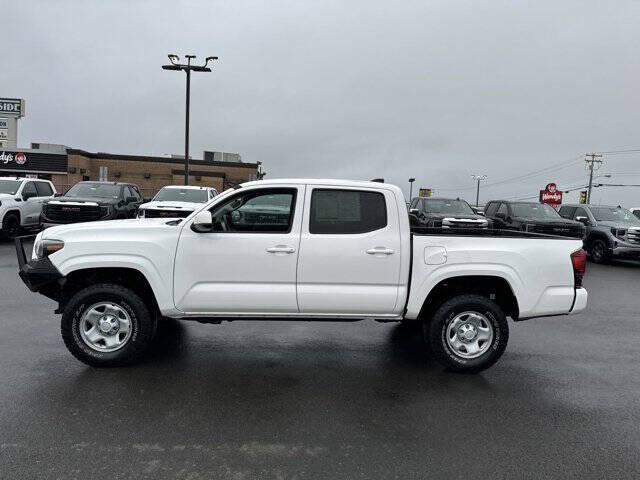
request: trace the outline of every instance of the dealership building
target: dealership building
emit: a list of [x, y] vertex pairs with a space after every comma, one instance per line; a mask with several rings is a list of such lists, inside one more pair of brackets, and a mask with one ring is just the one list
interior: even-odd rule
[[[62, 145], [45, 143], [32, 143], [29, 149], [18, 149], [18, 124], [25, 115], [25, 99], [0, 97], [0, 176], [23, 176], [51, 180], [59, 192], [65, 192], [78, 181], [105, 181], [128, 182], [137, 184], [145, 198], [152, 198], [163, 185], [184, 185], [185, 169], [184, 156], [147, 156], [114, 154], [99, 152], [95, 153]], [[260, 163], [244, 163], [238, 153], [204, 151], [202, 159], [189, 159], [189, 184], [212, 187], [220, 192], [236, 184], [263, 177]]]
[[[30, 149], [0, 149], [0, 176], [25, 176], [51, 180], [58, 191], [64, 192], [71, 186], [80, 181], [95, 180], [129, 182], [137, 184], [145, 198], [151, 198], [163, 186], [184, 184], [185, 168], [183, 156], [147, 156], [114, 154], [99, 152], [95, 153], [55, 144], [32, 143]], [[244, 163], [238, 153], [204, 151], [202, 159], [189, 159], [189, 184], [213, 187], [220, 192], [236, 184], [261, 178], [260, 163]]]

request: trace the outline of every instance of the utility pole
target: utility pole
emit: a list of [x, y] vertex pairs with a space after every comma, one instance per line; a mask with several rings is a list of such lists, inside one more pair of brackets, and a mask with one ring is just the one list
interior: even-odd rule
[[190, 75], [192, 71], [199, 72], [211, 72], [211, 69], [207, 67], [209, 62], [217, 60], [218, 57], [211, 56], [206, 58], [204, 65], [191, 65], [191, 60], [197, 57], [194, 55], [184, 55], [188, 62], [184, 64], [177, 63], [180, 59], [176, 54], [169, 54], [168, 57], [171, 63], [170, 65], [163, 65], [161, 69], [177, 71], [183, 70], [186, 74], [186, 102], [185, 125], [185, 175], [184, 184], [189, 185], [189, 135], [190, 113]]
[[[587, 195], [586, 204], [590, 204], [593, 184], [593, 176], [594, 168], [595, 170], [599, 169], [603, 161], [602, 159], [602, 154], [592, 153], [588, 154], [585, 154], [585, 157], [591, 157], [589, 158], [585, 158], [585, 161], [589, 170], [589, 181]], [[597, 168], [593, 167], [597, 164]]]
[[412, 187], [415, 180], [415, 178], [411, 177], [413, 178], [409, 178], [408, 180], [410, 184], [410, 190], [409, 203], [411, 203], [412, 199]]
[[486, 179], [488, 175], [472, 175], [472, 178], [477, 181], [476, 201], [476, 208], [480, 207], [479, 206], [479, 195], [480, 183], [481, 181]]

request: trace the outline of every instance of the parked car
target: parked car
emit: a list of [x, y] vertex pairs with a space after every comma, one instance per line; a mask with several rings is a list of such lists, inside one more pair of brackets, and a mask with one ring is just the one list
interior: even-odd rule
[[40, 215], [44, 201], [54, 197], [56, 190], [52, 182], [45, 180], [14, 177], [0, 177], [0, 236], [7, 238], [12, 238], [20, 233], [21, 228], [40, 228]]
[[473, 235], [450, 229], [432, 233], [412, 233], [401, 189], [390, 184], [333, 180], [272, 180], [249, 182], [218, 195], [186, 220], [160, 219], [99, 222], [53, 227], [37, 235], [29, 262], [20, 239], [16, 244], [20, 275], [29, 288], [57, 301], [63, 339], [73, 356], [92, 366], [114, 366], [137, 362], [151, 343], [158, 320], [167, 317], [211, 323], [227, 320], [291, 320], [352, 321], [370, 319], [386, 322], [401, 321], [420, 326], [438, 362], [455, 371], [477, 372], [494, 364], [505, 350], [508, 339], [507, 317], [517, 320], [581, 312], [587, 305], [587, 292], [582, 286], [585, 258], [581, 240], [558, 237], [540, 237], [521, 232], [496, 232], [478, 229]]
[[159, 191], [150, 202], [144, 203], [138, 208], [138, 218], [183, 218], [187, 216], [217, 195], [216, 189], [210, 187], [192, 186], [166, 186], [159, 190]]
[[586, 235], [584, 241], [584, 245], [592, 260], [596, 263], [603, 263], [614, 257], [627, 258], [640, 258], [640, 220], [630, 211], [619, 206], [609, 206], [577, 204], [575, 205], [563, 205], [560, 209], [560, 214], [565, 218], [570, 218], [582, 222], [586, 227]]
[[636, 217], [640, 219], [640, 207], [633, 207], [629, 209]]
[[515, 230], [544, 234], [564, 236], [583, 239], [585, 233], [585, 226], [580, 222], [564, 218], [552, 207], [544, 203], [497, 200], [492, 200], [485, 206], [485, 215], [493, 221], [495, 228]]
[[416, 217], [420, 225], [431, 227], [454, 228], [489, 228], [490, 223], [484, 216], [479, 214], [465, 201], [458, 198], [452, 199], [447, 198], [419, 197], [414, 197], [411, 202], [409, 213]]
[[132, 218], [136, 217], [138, 207], [142, 204], [142, 198], [138, 186], [130, 183], [84, 181], [76, 184], [67, 191], [64, 195], [45, 202], [42, 209], [41, 223], [46, 228], [56, 225], [82, 222]]

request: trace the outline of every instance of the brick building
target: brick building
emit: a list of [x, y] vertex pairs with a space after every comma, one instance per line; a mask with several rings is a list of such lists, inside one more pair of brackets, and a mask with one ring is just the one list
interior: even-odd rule
[[[83, 180], [101, 180], [131, 182], [139, 186], [145, 198], [150, 198], [164, 185], [180, 185], [184, 183], [184, 157], [162, 157], [112, 154], [99, 152], [93, 153], [60, 145], [33, 143], [31, 149], [4, 151], [0, 152], [0, 176], [28, 176], [52, 180], [58, 191], [63, 192], [76, 183]], [[242, 163], [240, 155], [233, 153], [211, 152], [205, 151], [202, 159], [190, 159], [190, 184], [214, 187], [220, 192], [235, 184], [259, 178], [260, 163]]]

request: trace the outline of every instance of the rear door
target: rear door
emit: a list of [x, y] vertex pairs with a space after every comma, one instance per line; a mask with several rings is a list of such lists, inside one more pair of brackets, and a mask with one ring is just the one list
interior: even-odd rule
[[302, 205], [304, 197], [304, 186], [285, 185], [254, 188], [242, 188], [211, 207], [215, 230], [207, 233], [199, 233], [192, 230], [189, 223], [183, 228], [176, 251], [174, 282], [174, 303], [179, 310], [193, 314], [261, 314], [270, 315], [298, 313], [296, 293], [296, 268], [302, 219]]
[[339, 187], [316, 185], [308, 185], [305, 202], [305, 219], [303, 223], [298, 264], [298, 302], [301, 313], [330, 315], [351, 314], [390, 314], [399, 312], [403, 307], [398, 301], [398, 289], [401, 263], [399, 214], [394, 196], [390, 190], [379, 189]]

